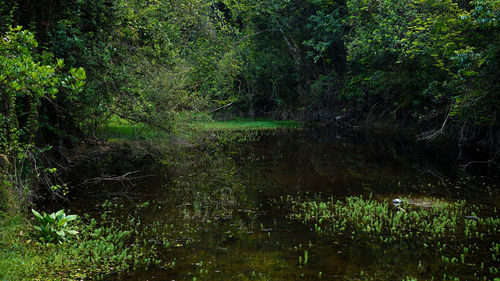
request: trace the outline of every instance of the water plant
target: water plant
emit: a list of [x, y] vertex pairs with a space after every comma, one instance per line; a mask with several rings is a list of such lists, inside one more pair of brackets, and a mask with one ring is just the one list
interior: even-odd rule
[[[331, 236], [341, 239], [356, 240], [356, 244], [379, 249], [392, 249], [395, 245], [399, 248], [405, 247], [413, 251], [417, 250], [425, 255], [425, 264], [419, 258], [418, 267], [419, 274], [427, 272], [426, 279], [441, 275], [448, 280], [458, 280], [456, 276], [476, 279], [483, 277], [487, 279], [498, 275], [498, 254], [500, 247], [495, 241], [499, 234], [500, 221], [496, 209], [486, 209], [482, 206], [469, 205], [464, 200], [454, 201], [433, 200], [431, 204], [426, 204], [422, 207], [414, 204], [410, 204], [408, 199], [403, 198], [401, 205], [395, 206], [387, 200], [378, 201], [370, 197], [366, 198], [359, 196], [346, 197], [343, 201], [332, 196], [324, 198], [317, 195], [312, 198], [302, 198], [298, 196], [287, 196], [284, 202], [289, 205], [291, 212], [287, 218], [294, 220], [298, 220], [309, 226], [311, 230], [325, 236]], [[305, 265], [308, 258], [306, 251], [299, 261]], [[442, 264], [442, 267], [437, 266], [433, 264]], [[407, 277], [409, 281], [416, 279]]]
[[77, 219], [78, 215], [66, 215], [63, 209], [57, 212], [49, 214], [45, 213], [41, 214], [32, 208], [32, 212], [36, 218], [37, 224], [33, 226], [35, 230], [34, 236], [38, 238], [42, 243], [54, 243], [58, 242], [61, 243], [66, 240], [68, 235], [74, 235], [79, 234], [77, 230], [71, 228], [68, 224], [70, 222]]
[[[469, 220], [465, 218], [474, 207], [466, 208], [465, 201], [447, 202], [438, 200], [430, 207], [421, 208], [408, 204], [404, 205], [404, 209], [400, 207], [394, 208], [387, 200], [380, 202], [370, 198], [366, 199], [362, 197], [348, 197], [343, 202], [332, 197], [322, 200], [295, 200], [288, 196], [287, 200], [291, 203], [292, 211], [289, 218], [296, 219], [308, 223], [314, 223], [314, 230], [319, 233], [327, 233], [332, 234], [348, 232], [352, 234], [361, 234], [385, 242], [389, 242], [401, 239], [420, 238], [427, 240], [438, 240], [445, 237], [465, 236], [471, 238], [482, 238], [486, 234], [493, 234], [499, 232], [495, 229], [500, 223], [500, 219], [492, 217], [480, 218], [476, 220]], [[484, 229], [486, 233], [479, 231]]]
[[[172, 242], [165, 231], [157, 231], [154, 241], [147, 234], [160, 227], [158, 223], [152, 224], [144, 224], [136, 212], [121, 214], [121, 207], [108, 201], [98, 207], [103, 215], [92, 218], [87, 214], [80, 217], [69, 216], [60, 211], [52, 214], [40, 214], [36, 212], [37, 221], [43, 218], [43, 229], [49, 229], [46, 224], [58, 225], [51, 221], [58, 221], [61, 227], [67, 221], [64, 238], [68, 238], [68, 230], [72, 222], [72, 229], [79, 229], [77, 239], [66, 239], [66, 243], [61, 243], [55, 248], [52, 243], [34, 243], [28, 232], [32, 227], [27, 224], [25, 220], [12, 218], [8, 220], [0, 218], [0, 280], [109, 280], [109, 276], [125, 273], [130, 270], [152, 266], [174, 267], [176, 262], [169, 262], [159, 257], [158, 252], [163, 251], [168, 251]], [[61, 237], [56, 238], [43, 238], [43, 241], [55, 241]], [[52, 232], [46, 235], [51, 237]]]

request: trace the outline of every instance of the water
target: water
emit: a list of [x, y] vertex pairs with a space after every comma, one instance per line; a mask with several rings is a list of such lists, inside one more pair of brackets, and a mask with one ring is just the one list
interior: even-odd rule
[[[486, 177], [467, 178], [456, 160], [456, 152], [451, 145], [444, 149], [415, 144], [393, 136], [389, 136], [327, 130], [304, 129], [261, 132], [210, 133], [196, 141], [204, 145], [181, 144], [163, 149], [164, 154], [151, 156], [147, 151], [137, 152], [140, 144], [90, 155], [78, 168], [78, 175], [72, 175], [74, 183], [104, 174], [117, 175], [138, 170], [133, 176], [148, 176], [134, 181], [111, 182], [98, 182], [72, 194], [69, 206], [74, 212], [90, 214], [97, 217], [101, 211], [98, 206], [107, 200], [119, 206], [117, 214], [135, 216], [146, 225], [157, 229], [149, 234], [154, 244], [157, 237], [168, 237], [171, 246], [161, 251], [159, 264], [108, 277], [112, 280], [319, 280], [400, 280], [408, 276], [428, 277], [430, 272], [440, 272], [439, 254], [410, 243], [392, 243], [388, 245], [376, 245], [363, 240], [349, 239], [342, 235], [320, 235], [313, 231], [313, 226], [285, 218], [291, 212], [282, 199], [288, 195], [311, 198], [318, 194], [343, 198], [347, 196], [371, 195], [377, 200], [411, 197], [416, 201], [423, 198], [441, 198], [448, 201], [466, 199], [471, 203], [480, 203], [492, 208], [500, 206], [498, 194], [491, 183], [496, 172], [495, 167], [473, 170], [475, 174]], [[305, 254], [309, 262], [304, 264]]]

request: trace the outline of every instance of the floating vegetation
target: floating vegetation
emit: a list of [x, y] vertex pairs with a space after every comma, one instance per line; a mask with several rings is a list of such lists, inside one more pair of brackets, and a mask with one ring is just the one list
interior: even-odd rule
[[[499, 261], [500, 245], [496, 242], [500, 233], [500, 221], [496, 208], [489, 209], [479, 206], [468, 206], [465, 201], [457, 201], [429, 200], [424, 204], [415, 204], [411, 199], [403, 198], [401, 202], [377, 201], [371, 198], [355, 197], [348, 197], [343, 200], [339, 200], [332, 196], [327, 198], [317, 197], [313, 199], [303, 199], [299, 197], [287, 196], [286, 201], [291, 206], [291, 213], [288, 219], [298, 220], [312, 226], [314, 231], [322, 235], [354, 240], [359, 244], [365, 243], [371, 247], [378, 245], [405, 245], [408, 250], [417, 250], [427, 256], [428, 261], [437, 261], [438, 265], [430, 263], [425, 265], [420, 261], [418, 266], [421, 275], [427, 278], [434, 277], [436, 273], [446, 272], [442, 280], [491, 280], [489, 278], [498, 276], [499, 272], [498, 261]], [[458, 274], [459, 278], [451, 275]]]

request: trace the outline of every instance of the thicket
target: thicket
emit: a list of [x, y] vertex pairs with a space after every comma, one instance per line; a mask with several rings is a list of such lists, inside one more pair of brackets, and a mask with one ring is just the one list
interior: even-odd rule
[[[57, 95], [63, 94], [70, 99], [82, 92], [85, 78], [85, 71], [81, 68], [71, 68], [67, 73], [63, 72], [64, 63], [61, 59], [53, 63], [47, 62], [43, 54], [39, 56], [34, 53], [37, 43], [32, 32], [22, 31], [20, 27], [12, 28], [2, 36], [0, 43], [0, 66], [2, 70], [0, 74], [0, 81], [2, 114], [0, 114], [0, 153], [2, 172], [0, 176], [0, 191], [6, 195], [14, 196], [19, 199], [29, 198], [37, 184], [45, 175], [54, 171], [49, 169], [44, 171], [43, 166], [38, 163], [40, 155], [51, 147], [47, 145], [41, 147], [37, 141], [37, 132], [40, 126], [46, 126], [53, 131], [58, 131], [57, 124], [49, 124], [41, 106], [44, 101], [54, 105]], [[55, 185], [49, 187], [56, 189]], [[50, 183], [49, 179], [46, 183]]]
[[452, 133], [462, 141], [480, 140], [491, 145], [495, 142], [493, 137], [498, 129], [499, 88], [500, 31], [498, 22], [500, 18], [500, 2], [496, 0], [478, 1], [422, 0], [398, 1], [357, 0], [337, 1], [315, 0], [305, 1], [280, 1], [225, 1], [229, 17], [243, 32], [239, 45], [242, 63], [239, 89], [245, 93], [243, 100], [250, 112], [274, 112], [283, 117], [304, 117], [314, 120], [327, 120], [340, 115], [347, 121], [353, 121], [370, 125], [377, 123], [418, 127], [423, 132], [422, 137], [432, 139], [443, 133]]

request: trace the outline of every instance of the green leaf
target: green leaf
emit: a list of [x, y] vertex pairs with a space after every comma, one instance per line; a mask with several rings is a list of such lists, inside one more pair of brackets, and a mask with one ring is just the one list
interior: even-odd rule
[[66, 218], [67, 221], [70, 221], [74, 220], [78, 218], [78, 215], [68, 215]]
[[74, 230], [66, 230], [66, 232], [72, 235], [74, 235], [78, 234], [78, 231]]
[[64, 214], [64, 209], [62, 209], [58, 211], [55, 215], [55, 217], [59, 217], [60, 215]]
[[39, 214], [36, 210], [32, 209], [32, 213], [34, 214], [37, 219], [42, 220], [43, 220], [43, 218], [40, 213]]
[[67, 220], [68, 219], [64, 218], [60, 220], [59, 220], [56, 225], [59, 227], [60, 227], [64, 226], [67, 222]]

